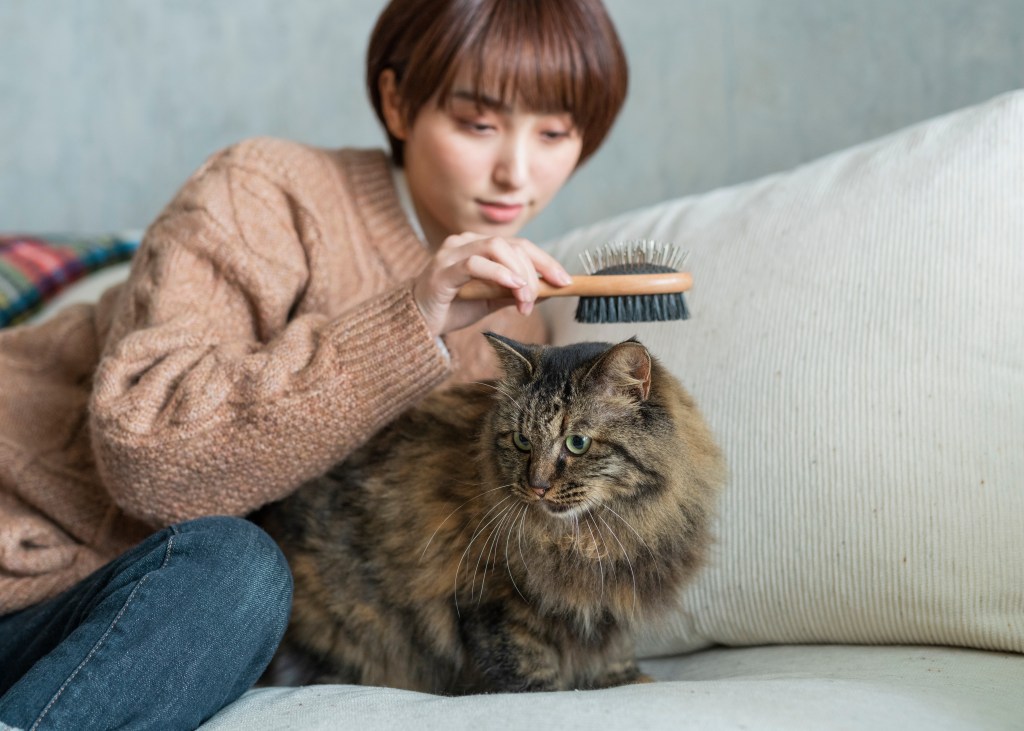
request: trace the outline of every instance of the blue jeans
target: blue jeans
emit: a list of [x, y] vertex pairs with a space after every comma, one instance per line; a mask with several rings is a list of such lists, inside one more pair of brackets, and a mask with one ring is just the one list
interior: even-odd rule
[[215, 517], [191, 521], [162, 530], [56, 598], [0, 618], [0, 724], [20, 729], [193, 729], [251, 687], [268, 664], [283, 635], [291, 609], [292, 581], [285, 559], [272, 539], [250, 522], [235, 518]]

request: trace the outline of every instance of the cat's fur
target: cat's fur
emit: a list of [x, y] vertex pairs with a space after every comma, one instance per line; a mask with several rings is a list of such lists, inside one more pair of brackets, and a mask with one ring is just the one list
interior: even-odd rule
[[[605, 687], [644, 680], [634, 660], [631, 630], [664, 612], [702, 563], [709, 540], [708, 522], [725, 473], [720, 452], [688, 393], [638, 342], [586, 343], [559, 348], [523, 345], [488, 333], [507, 376], [491, 384], [469, 384], [436, 393], [398, 419], [340, 465], [259, 514], [258, 521], [280, 542], [295, 575], [293, 615], [278, 659], [299, 657], [307, 682], [374, 684], [447, 694]], [[577, 457], [565, 442], [571, 434], [591, 436], [589, 451]]]

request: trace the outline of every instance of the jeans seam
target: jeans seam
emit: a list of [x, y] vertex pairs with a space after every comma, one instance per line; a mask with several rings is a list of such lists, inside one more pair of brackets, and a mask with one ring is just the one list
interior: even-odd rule
[[[64, 682], [28, 730], [35, 731], [53, 706], [74, 679], [104, 644], [133, 600], [135, 595], [149, 577], [149, 572], [139, 580], [139, 581], [131, 591], [124, 604], [108, 628], [91, 649], [87, 655]], [[174, 540], [177, 536], [177, 532], [173, 532], [169, 538], [164, 558], [158, 570], [165, 568], [169, 561]]]

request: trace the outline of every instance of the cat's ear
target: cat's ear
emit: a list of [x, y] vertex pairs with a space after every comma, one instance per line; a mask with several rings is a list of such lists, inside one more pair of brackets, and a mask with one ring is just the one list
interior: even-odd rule
[[532, 360], [532, 349], [528, 346], [511, 339], [492, 332], [483, 332], [484, 336], [487, 337], [497, 356], [504, 372], [508, 378], [517, 379], [525, 382], [533, 375], [534, 367]]
[[604, 389], [608, 394], [620, 394], [638, 401], [646, 401], [649, 395], [651, 383], [652, 361], [650, 354], [644, 345], [632, 338], [611, 347], [602, 355], [587, 373], [585, 380], [596, 387]]

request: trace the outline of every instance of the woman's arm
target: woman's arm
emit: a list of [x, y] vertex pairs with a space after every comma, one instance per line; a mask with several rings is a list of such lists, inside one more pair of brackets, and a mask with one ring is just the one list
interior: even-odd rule
[[311, 247], [318, 246], [316, 219], [267, 174], [239, 164], [225, 153], [196, 173], [149, 231], [118, 302], [109, 338], [96, 373], [91, 408], [91, 427], [95, 454], [104, 484], [123, 510], [152, 524], [166, 524], [206, 514], [243, 514], [280, 497], [343, 457], [441, 381], [449, 366], [413, 299], [410, 281], [357, 303], [334, 320], [320, 314], [293, 315], [308, 282]]

